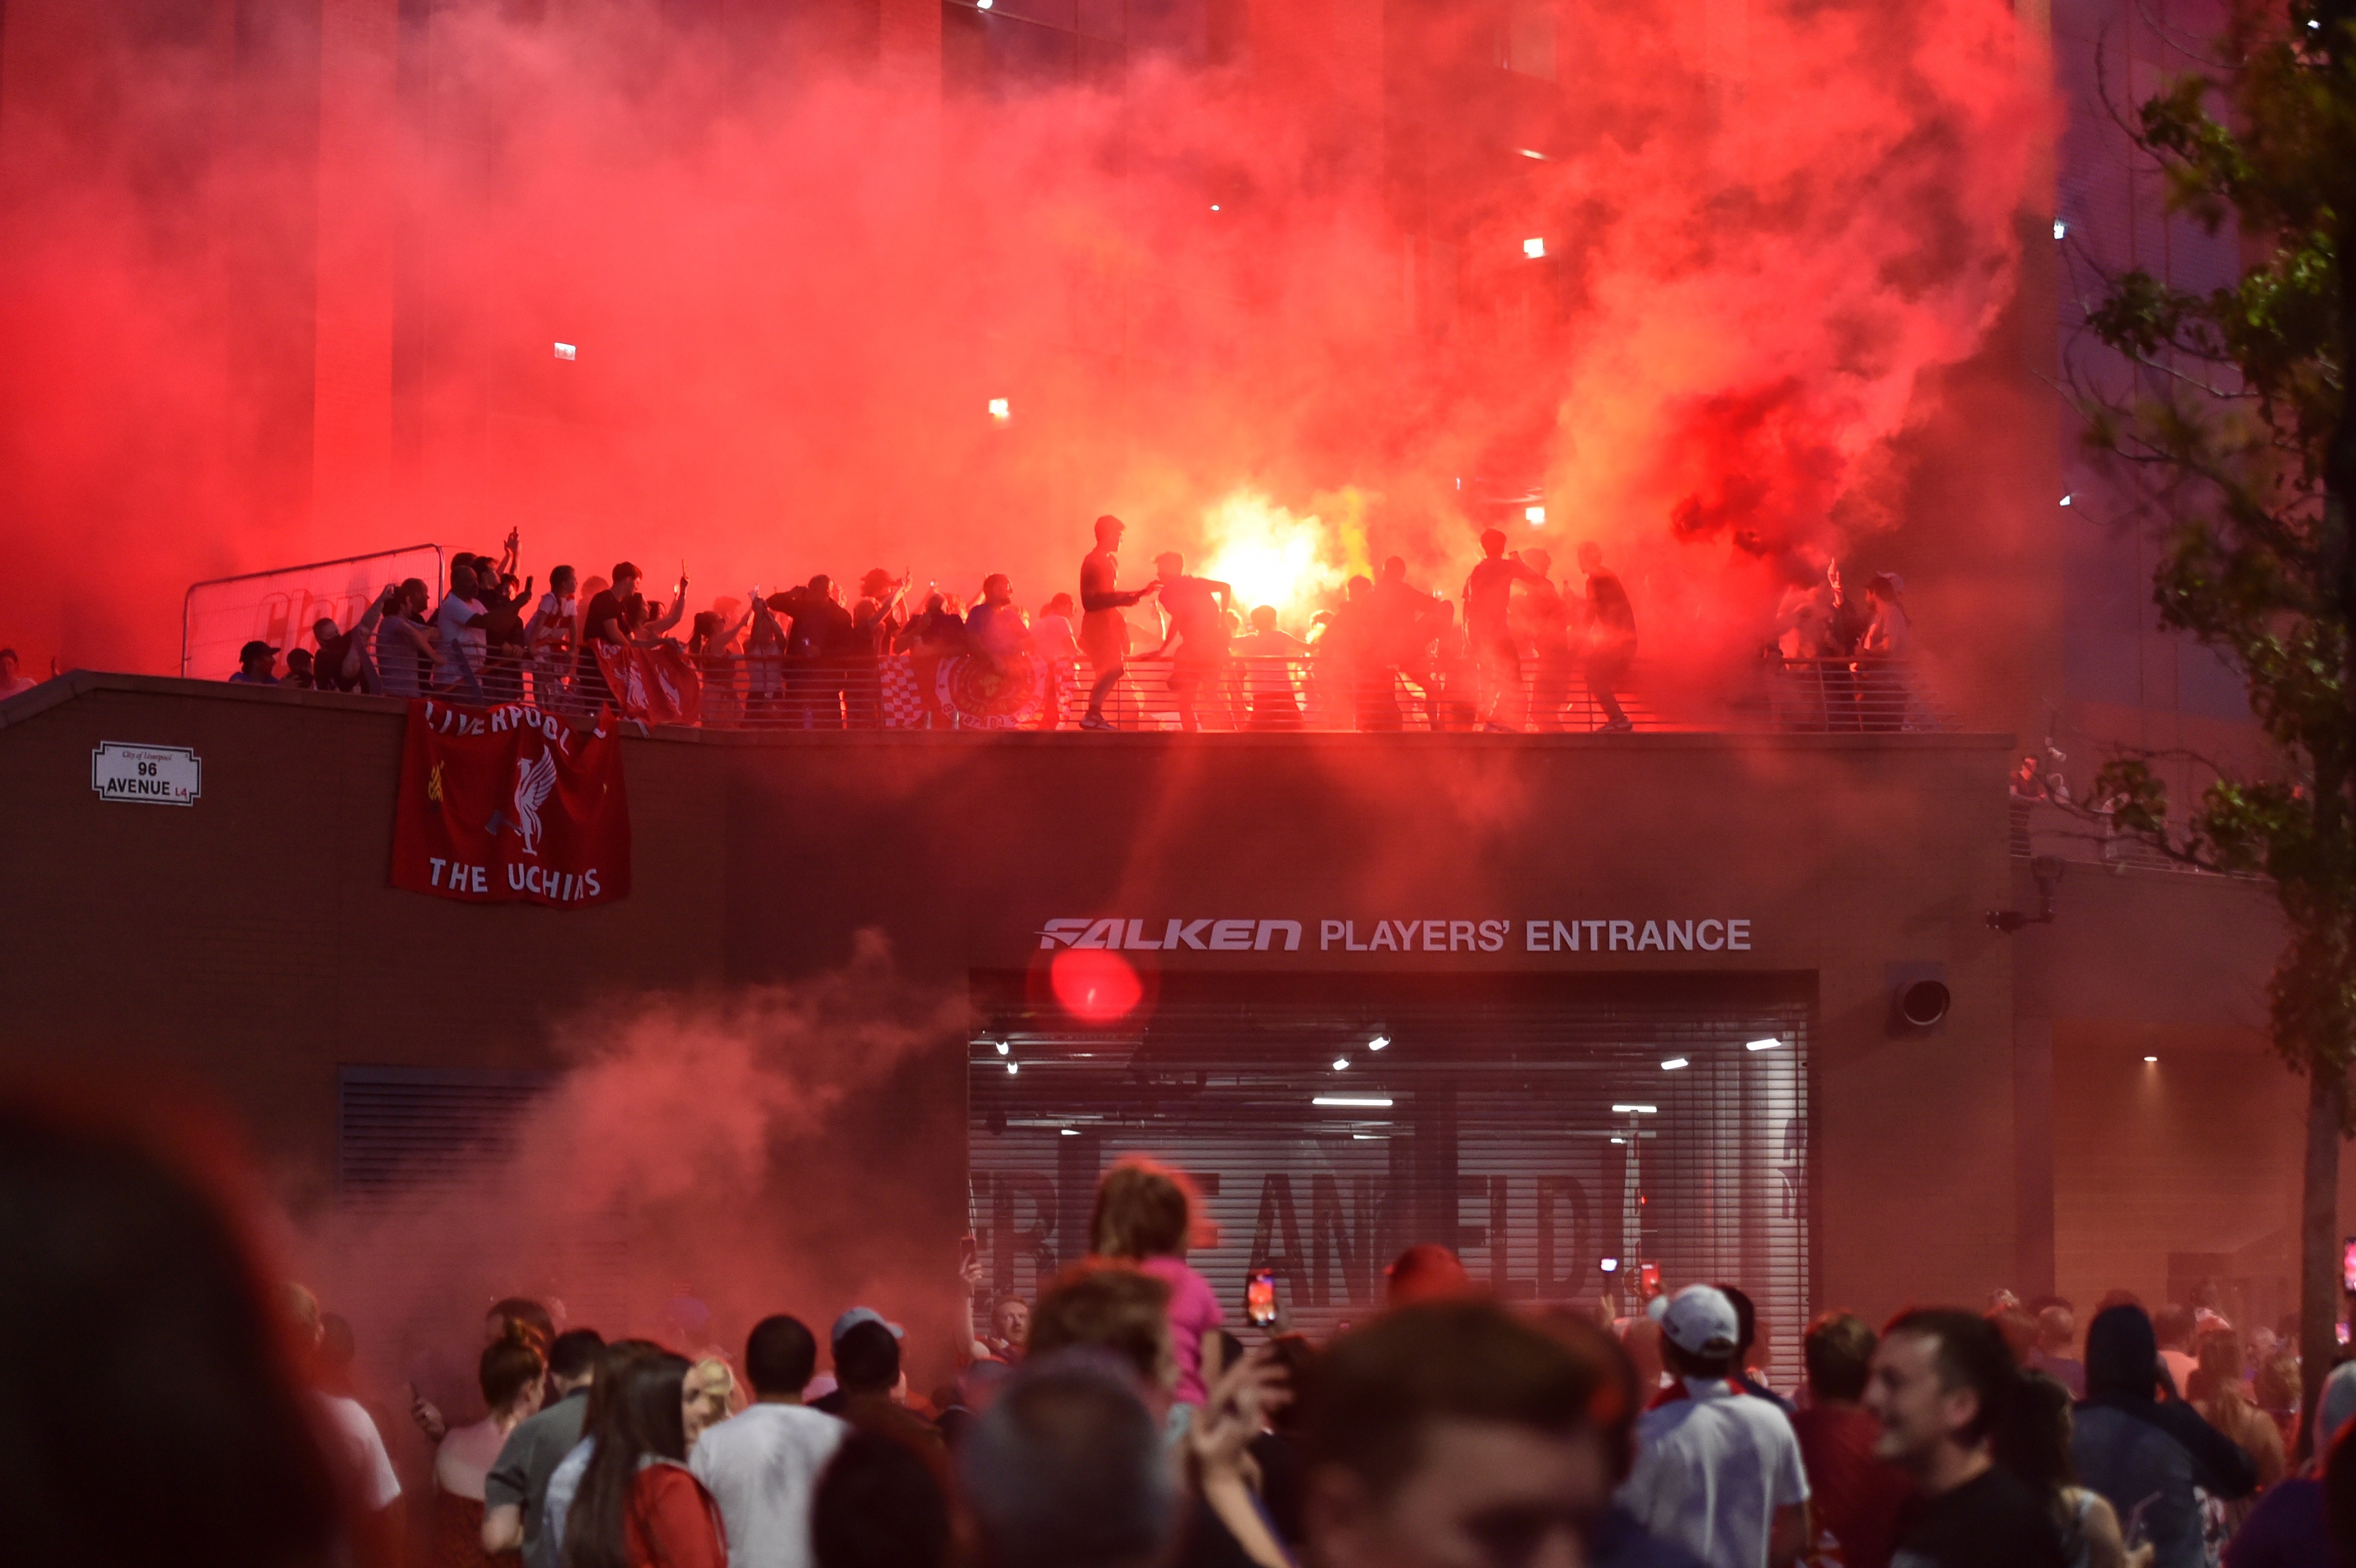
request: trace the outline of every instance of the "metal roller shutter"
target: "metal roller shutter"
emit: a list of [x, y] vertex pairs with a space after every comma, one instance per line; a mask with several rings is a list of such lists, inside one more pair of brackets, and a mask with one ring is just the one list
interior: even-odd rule
[[1023, 976], [981, 975], [974, 980], [979, 1028], [971, 1056], [971, 1220], [991, 1291], [1033, 1295], [1057, 1265], [1082, 1254], [1096, 1176], [1121, 1154], [1144, 1153], [1186, 1168], [1202, 1187], [1216, 1239], [1191, 1255], [1238, 1324], [1246, 1273], [1270, 1267], [1293, 1327], [1322, 1336], [1375, 1310], [1386, 1262], [1416, 1241], [1454, 1245], [1474, 1277], [1507, 1298], [1591, 1309], [1605, 1294], [1634, 1310], [1618, 1282], [1649, 1261], [1670, 1287], [1699, 1280], [1740, 1285], [1758, 1305], [1770, 1366], [1794, 1381], [1809, 1303], [1808, 978], [1163, 975], [1151, 1001], [1119, 1027], [1086, 1027], [1031, 994]]

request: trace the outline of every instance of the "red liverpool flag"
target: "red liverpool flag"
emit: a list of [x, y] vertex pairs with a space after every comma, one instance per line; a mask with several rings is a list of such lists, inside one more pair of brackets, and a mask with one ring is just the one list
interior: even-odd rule
[[609, 691], [624, 716], [648, 723], [694, 725], [700, 721], [701, 681], [691, 663], [680, 649], [667, 644], [650, 649], [596, 643], [594, 650]]
[[528, 901], [568, 908], [610, 903], [629, 892], [631, 849], [618, 733], [605, 714], [594, 731], [584, 731], [526, 704], [466, 709], [431, 699], [412, 699], [402, 767], [392, 863], [393, 886], [476, 902]]

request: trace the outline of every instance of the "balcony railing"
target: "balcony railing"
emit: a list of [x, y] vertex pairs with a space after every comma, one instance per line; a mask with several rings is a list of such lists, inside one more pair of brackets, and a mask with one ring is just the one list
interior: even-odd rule
[[[1578, 666], [1541, 668], [1526, 658], [1514, 677], [1469, 667], [1358, 668], [1313, 657], [1236, 656], [1214, 669], [1188, 669], [1170, 661], [1133, 660], [1100, 704], [1103, 720], [1114, 730], [1150, 732], [1194, 728], [1215, 732], [1601, 732], [1611, 729], [1612, 709]], [[897, 654], [872, 660], [801, 660], [739, 654], [689, 668], [681, 658], [671, 666], [681, 687], [696, 675], [695, 722], [704, 728], [770, 731], [907, 730], [1036, 731], [1079, 727], [1090, 708], [1091, 667], [1027, 653], [1001, 661], [969, 654], [937, 657]], [[1721, 713], [1704, 718], [1665, 716], [1648, 698], [1648, 670], [1640, 663], [1609, 693], [1633, 731], [1766, 730], [1781, 732], [1951, 731], [1954, 717], [1929, 699], [1910, 667], [1890, 660], [1768, 661]], [[530, 699], [552, 710], [583, 713], [605, 696], [594, 688], [496, 668], [485, 674], [492, 699]], [[625, 710], [655, 722], [678, 721], [680, 709], [657, 706], [642, 712], [624, 699]]]

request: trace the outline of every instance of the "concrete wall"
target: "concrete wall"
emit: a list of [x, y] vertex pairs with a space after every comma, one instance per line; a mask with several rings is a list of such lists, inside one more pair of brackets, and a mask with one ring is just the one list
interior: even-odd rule
[[[646, 989], [760, 984], [827, 971], [848, 960], [858, 930], [882, 930], [912, 983], [959, 986], [969, 970], [1033, 962], [1045, 919], [1103, 913], [1304, 919], [1310, 937], [1299, 954], [1183, 955], [1196, 964], [1813, 973], [1819, 1298], [1876, 1313], [1921, 1297], [1975, 1299], [2015, 1272], [2011, 949], [1981, 918], [2008, 896], [2000, 739], [1944, 737], [1509, 737], [680, 736], [626, 746], [637, 854], [633, 898], [597, 912], [460, 906], [386, 885], [402, 717], [380, 700], [84, 674], [0, 714], [0, 871], [12, 893], [0, 913], [7, 1057], [117, 1074], [177, 1073], [209, 1087], [234, 1108], [289, 1189], [316, 1194], [330, 1155], [337, 1063], [548, 1065], [552, 1030], [594, 998]], [[1520, 921], [1578, 916], [1749, 918], [1748, 953], [1529, 954]], [[941, 1183], [937, 1204], [886, 1221], [946, 1250], [961, 1221], [962, 1050], [943, 1051], [900, 1119]], [[89, 752], [102, 739], [193, 746], [206, 761], [203, 801], [187, 810], [104, 803], [89, 790]], [[1517, 935], [1503, 954], [1372, 955], [1315, 950], [1323, 919], [1508, 918]], [[1956, 1004], [1937, 1035], [1893, 1040], [1885, 1029], [1892, 965], [1943, 965]], [[463, 979], [500, 1006], [437, 1007]], [[853, 1180], [813, 1201], [857, 1202]]]

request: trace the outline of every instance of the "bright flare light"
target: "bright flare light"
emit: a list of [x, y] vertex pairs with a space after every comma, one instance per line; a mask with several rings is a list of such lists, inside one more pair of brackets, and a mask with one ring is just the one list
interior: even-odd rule
[[1533, 526], [1543, 526], [1547, 520], [1547, 509], [1542, 506], [1531, 506], [1525, 508], [1526, 521]]
[[1280, 624], [1298, 633], [1326, 595], [1342, 587], [1346, 574], [1336, 557], [1341, 540], [1317, 515], [1297, 516], [1258, 492], [1237, 489], [1205, 514], [1202, 560], [1189, 560], [1188, 572], [1229, 583], [1235, 591], [1238, 612], [1248, 617], [1250, 609], [1265, 603], [1278, 609]]
[[992, 420], [1004, 421], [1011, 419], [1011, 403], [1009, 399], [1004, 397], [989, 399], [988, 411]]
[[1523, 240], [1523, 252], [1527, 259], [1543, 259], [1547, 252], [1544, 239], [1539, 237], [1532, 237]]

